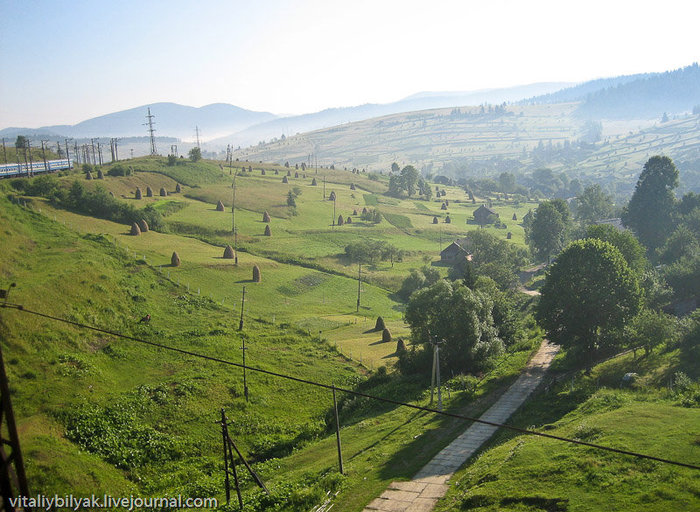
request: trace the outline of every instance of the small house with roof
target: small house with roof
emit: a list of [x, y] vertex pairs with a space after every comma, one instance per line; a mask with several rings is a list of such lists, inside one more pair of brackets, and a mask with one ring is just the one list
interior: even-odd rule
[[492, 209], [484, 205], [482, 205], [473, 212], [474, 219], [477, 224], [482, 225], [493, 223], [500, 215]]
[[460, 258], [465, 256], [469, 259], [470, 253], [468, 249], [468, 238], [462, 238], [456, 240], [439, 253], [441, 258], [440, 261], [444, 264], [452, 264]]

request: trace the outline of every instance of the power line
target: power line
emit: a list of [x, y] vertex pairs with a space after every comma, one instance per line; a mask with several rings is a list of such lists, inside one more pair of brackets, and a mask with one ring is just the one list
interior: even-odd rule
[[277, 377], [330, 390], [342, 391], [349, 394], [422, 411], [457, 419], [479, 423], [510, 430], [524, 434], [537, 436], [624, 455], [632, 456], [687, 468], [700, 470], [700, 466], [671, 460], [634, 452], [563, 437], [472, 417], [438, 410], [371, 395], [350, 389], [342, 388], [280, 373], [249, 366], [219, 358], [182, 349], [104, 329], [28, 309], [21, 305], [9, 303], [0, 304], [0, 308], [7, 308], [53, 320], [101, 333], [106, 334], [182, 354]]

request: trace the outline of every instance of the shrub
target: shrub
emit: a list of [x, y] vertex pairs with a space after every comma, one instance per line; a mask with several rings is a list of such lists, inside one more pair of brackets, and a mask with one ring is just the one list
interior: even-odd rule
[[381, 331], [385, 329], [386, 327], [383, 317], [379, 316], [378, 316], [376, 321], [374, 330], [377, 331]]
[[133, 222], [131, 228], [130, 235], [135, 236], [137, 236], [141, 234], [141, 231], [137, 222]]
[[265, 236], [271, 236], [271, 230], [269, 224], [265, 226], [264, 235]]
[[175, 267], [179, 267], [181, 262], [178, 254], [174, 251], [171, 257], [171, 266]]
[[217, 203], [216, 210], [217, 211], [221, 212], [225, 211], [225, 208], [223, 203], [220, 199]]
[[109, 176], [116, 176], [114, 177], [124, 176], [128, 175], [128, 171], [125, 167], [120, 164], [115, 164], [117, 165], [113, 165], [108, 169], [107, 174]]
[[390, 331], [386, 328], [384, 328], [382, 332], [382, 342], [391, 342], [392, 340], [392, 336]]
[[145, 219], [141, 219], [138, 224], [142, 232], [147, 232], [149, 231], [149, 227]]
[[262, 221], [267, 223], [271, 222], [271, 218], [268, 212], [266, 210], [263, 214]]
[[252, 274], [253, 272], [253, 282], [257, 283], [261, 282], [261, 273], [260, 269], [256, 264], [255, 266], [254, 264]]
[[135, 198], [138, 200], [142, 199], [142, 194], [141, 189], [137, 187], [136, 191], [135, 192]]
[[225, 259], [235, 259], [235, 253], [233, 249], [230, 245], [227, 245], [224, 250], [223, 257]]

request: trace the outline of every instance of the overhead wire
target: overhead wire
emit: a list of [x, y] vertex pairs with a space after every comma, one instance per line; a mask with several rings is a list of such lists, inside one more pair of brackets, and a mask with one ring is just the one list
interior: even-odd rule
[[334, 390], [398, 406], [406, 407], [451, 418], [478, 423], [509, 430], [523, 434], [536, 436], [605, 451], [654, 461], [692, 469], [700, 470], [700, 465], [691, 464], [635, 452], [564, 437], [473, 417], [434, 409], [391, 399], [367, 394], [359, 391], [335, 386], [242, 364], [212, 356], [174, 347], [109, 330], [58, 317], [37, 311], [30, 310], [19, 304], [5, 303], [0, 304], [0, 308], [6, 308], [68, 324], [82, 328], [170, 351], [181, 354], [264, 374], [330, 390]]

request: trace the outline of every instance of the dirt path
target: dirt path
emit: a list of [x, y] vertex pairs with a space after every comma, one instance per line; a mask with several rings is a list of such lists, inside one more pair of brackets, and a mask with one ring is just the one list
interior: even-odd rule
[[[373, 500], [363, 511], [382, 511], [429, 512], [434, 508], [438, 500], [445, 495], [448, 489], [447, 483], [453, 474], [494, 434], [497, 428], [483, 423], [473, 423], [468, 429], [440, 452], [408, 482], [393, 482], [381, 496]], [[535, 356], [530, 360], [525, 370], [515, 383], [511, 385], [498, 401], [481, 416], [482, 420], [498, 423], [503, 423], [516, 411], [539, 384], [557, 352], [560, 348], [544, 340]]]

